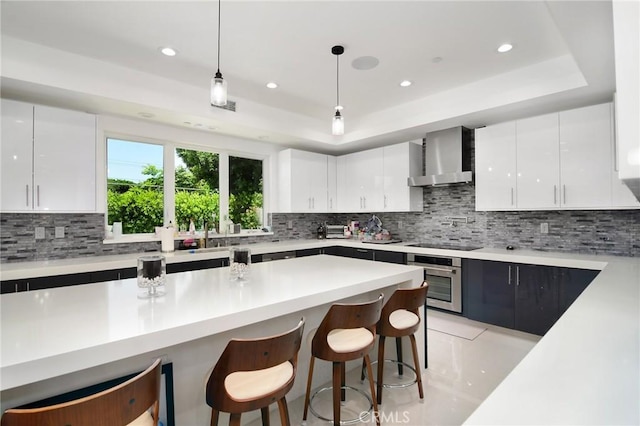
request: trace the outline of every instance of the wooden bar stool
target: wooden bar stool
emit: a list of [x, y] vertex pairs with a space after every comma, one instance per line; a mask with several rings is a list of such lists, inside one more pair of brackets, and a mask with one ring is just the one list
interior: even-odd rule
[[290, 425], [288, 410], [285, 396], [293, 386], [297, 368], [297, 360], [302, 338], [305, 321], [303, 317], [295, 328], [282, 334], [270, 337], [254, 339], [231, 339], [209, 376], [206, 386], [206, 402], [212, 408], [211, 426], [217, 425], [220, 412], [230, 413], [229, 425], [240, 425], [241, 413], [261, 409], [263, 425], [269, 425], [269, 405], [277, 401], [282, 426]]
[[87, 425], [98, 426], [129, 425], [127, 426], [158, 425], [160, 389], [161, 385], [161, 359], [157, 359], [151, 366], [138, 375], [116, 386], [93, 395], [67, 402], [40, 408], [18, 409], [7, 409], [1, 419], [1, 426], [35, 426], [56, 425], [79, 426]]
[[[400, 288], [395, 291], [382, 310], [381, 316], [376, 328], [376, 332], [379, 336], [377, 370], [377, 403], [381, 405], [383, 387], [391, 388], [404, 387], [417, 383], [420, 400], [424, 398], [420, 366], [416, 341], [414, 334], [419, 328], [420, 320], [419, 309], [424, 305], [428, 288], [428, 284], [425, 280], [420, 287], [412, 288]], [[416, 379], [410, 383], [394, 384], [383, 384], [384, 361], [396, 363], [399, 376], [403, 376], [403, 367], [407, 367], [415, 372]], [[401, 338], [406, 336], [410, 338], [413, 356], [414, 368], [403, 362]], [[385, 346], [385, 337], [395, 337], [397, 360], [384, 360]], [[364, 364], [361, 379], [364, 379]]]
[[[345, 362], [362, 358], [368, 372], [372, 402], [376, 424], [380, 425], [369, 353], [375, 344], [375, 327], [380, 317], [383, 301], [383, 293], [378, 298], [371, 302], [356, 304], [336, 304], [332, 305], [320, 324], [313, 337], [311, 345], [311, 354], [304, 406], [303, 421], [306, 421], [312, 399], [310, 396], [315, 358], [321, 359], [332, 362], [333, 371], [332, 382], [333, 424], [341, 425], [340, 403], [345, 400]], [[363, 420], [359, 418], [354, 421]]]

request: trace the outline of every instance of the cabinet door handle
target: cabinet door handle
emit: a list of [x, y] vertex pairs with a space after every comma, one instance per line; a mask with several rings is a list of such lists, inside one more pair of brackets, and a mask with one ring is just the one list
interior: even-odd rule
[[383, 205], [385, 209], [387, 206], [387, 197], [388, 196], [384, 195], [384, 203]]
[[554, 185], [554, 205], [557, 204], [557, 187], [558, 186]]
[[366, 197], [363, 197], [363, 207], [366, 208]]
[[312, 197], [312, 207], [314, 210], [315, 206], [315, 197]]
[[37, 185], [37, 205], [39, 208], [40, 204], [40, 194], [39, 185]]
[[329, 208], [332, 209], [332, 198], [329, 198]]
[[363, 197], [360, 197], [360, 208], [363, 208]]
[[563, 184], [563, 204], [566, 204], [566, 185]]
[[27, 183], [26, 188], [26, 205], [28, 208], [29, 204], [29, 186]]
[[516, 269], [516, 284], [518, 287], [520, 282], [519, 277], [519, 266], [517, 266]]
[[513, 266], [509, 265], [508, 270], [508, 285], [511, 285], [512, 281], [511, 277], [512, 275], [512, 267]]
[[512, 186], [510, 191], [511, 193], [511, 204], [513, 207], [514, 203], [514, 189]]

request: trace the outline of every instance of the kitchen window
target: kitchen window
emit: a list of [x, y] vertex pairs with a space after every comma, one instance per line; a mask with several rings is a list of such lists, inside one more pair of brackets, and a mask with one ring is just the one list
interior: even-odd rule
[[[209, 230], [224, 233], [229, 222], [241, 225], [242, 229], [261, 229], [263, 221], [263, 167], [262, 160], [253, 159], [213, 152], [151, 143], [107, 138], [107, 224], [111, 226], [115, 222], [122, 222], [123, 234], [146, 234], [155, 232], [155, 226], [161, 226], [171, 220], [178, 230], [187, 231], [192, 221], [197, 231], [204, 229], [206, 223]], [[168, 153], [168, 160], [164, 150], [171, 150], [173, 154]]]

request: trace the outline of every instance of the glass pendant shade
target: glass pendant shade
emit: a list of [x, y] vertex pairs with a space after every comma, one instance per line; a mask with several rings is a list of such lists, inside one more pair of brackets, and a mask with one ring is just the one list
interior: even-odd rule
[[336, 112], [333, 118], [332, 127], [332, 134], [337, 136], [345, 134], [344, 133], [344, 120], [339, 111], [336, 111]]
[[211, 80], [211, 104], [217, 106], [225, 106], [227, 103], [227, 85], [226, 80], [223, 79], [222, 75], [218, 70], [215, 75]]

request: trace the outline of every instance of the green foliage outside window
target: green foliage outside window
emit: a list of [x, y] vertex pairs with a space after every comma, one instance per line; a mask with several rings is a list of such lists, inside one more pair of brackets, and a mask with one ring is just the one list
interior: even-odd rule
[[[186, 229], [192, 218], [197, 229], [203, 229], [205, 219], [209, 223], [209, 230], [214, 227], [213, 222], [219, 223], [219, 219], [215, 216], [219, 210], [218, 175], [218, 155], [211, 153], [181, 149], [177, 149], [177, 153], [188, 167], [178, 166], [175, 172], [175, 204], [176, 226]], [[107, 195], [108, 216], [109, 224], [118, 221], [123, 223], [124, 234], [139, 233], [154, 233], [155, 227], [163, 225], [163, 193], [164, 177], [163, 170], [153, 165], [146, 165], [142, 172], [147, 177], [144, 181], [137, 183], [121, 179], [109, 179]], [[260, 161], [237, 158], [233, 158], [230, 174], [230, 188], [229, 211], [230, 219], [235, 223], [240, 223], [243, 229], [254, 229], [261, 226], [262, 191], [262, 167]]]

